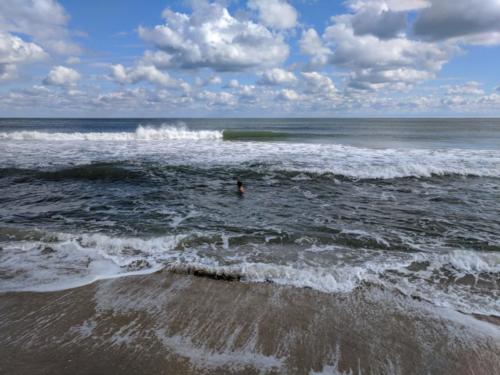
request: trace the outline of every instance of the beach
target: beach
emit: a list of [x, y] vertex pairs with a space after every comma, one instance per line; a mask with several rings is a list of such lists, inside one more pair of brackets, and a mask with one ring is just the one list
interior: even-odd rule
[[[491, 119], [10, 119], [1, 119], [0, 128], [0, 373], [10, 374], [349, 374], [495, 374], [500, 368], [500, 216], [499, 183], [500, 173], [500, 120]], [[239, 179], [246, 192], [237, 193]]]
[[427, 303], [396, 295], [375, 287], [367, 286], [346, 295], [331, 295], [312, 290], [278, 286], [271, 284], [247, 284], [161, 271], [155, 274], [104, 280], [80, 288], [48, 293], [3, 293], [0, 297], [0, 350], [2, 357], [0, 372], [6, 374], [200, 374], [425, 374], [493, 374], [500, 366], [500, 332], [497, 321], [485, 322], [468, 315], [444, 313]]

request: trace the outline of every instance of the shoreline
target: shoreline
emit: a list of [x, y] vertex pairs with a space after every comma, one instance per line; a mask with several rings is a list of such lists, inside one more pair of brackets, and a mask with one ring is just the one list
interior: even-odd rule
[[169, 272], [163, 270], [152, 274], [102, 280], [78, 288], [53, 292], [8, 292], [0, 294], [0, 349], [3, 359], [0, 363], [0, 372], [8, 374], [106, 374], [119, 372], [123, 374], [274, 374], [369, 373], [414, 374], [430, 373], [449, 374], [491, 374], [500, 369], [500, 331], [497, 319], [477, 318], [455, 312], [442, 313], [424, 303], [373, 287], [362, 288], [346, 294], [328, 294], [310, 289], [289, 287], [266, 283], [243, 283]]

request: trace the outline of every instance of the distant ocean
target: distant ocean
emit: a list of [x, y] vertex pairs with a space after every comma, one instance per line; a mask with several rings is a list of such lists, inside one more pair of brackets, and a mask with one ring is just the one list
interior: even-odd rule
[[[80, 286], [100, 279], [152, 272], [164, 268], [180, 273], [204, 274], [245, 282], [269, 282], [331, 293], [343, 293], [372, 284], [457, 311], [500, 316], [500, 119], [0, 119], [0, 291], [48, 291]], [[243, 181], [247, 192], [242, 196], [236, 192], [236, 176]]]

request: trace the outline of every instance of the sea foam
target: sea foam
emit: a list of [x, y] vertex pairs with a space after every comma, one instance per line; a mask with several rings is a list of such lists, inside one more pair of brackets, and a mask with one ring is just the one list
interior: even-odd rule
[[27, 141], [31, 140], [38, 141], [125, 141], [140, 141], [183, 140], [221, 139], [223, 135], [221, 131], [201, 130], [197, 131], [188, 129], [182, 125], [177, 126], [165, 125], [157, 127], [139, 125], [134, 132], [54, 132], [30, 131], [0, 132], [0, 140], [10, 140]]
[[[401, 252], [381, 253], [358, 251], [356, 259], [349, 263], [340, 261], [335, 264], [306, 264], [299, 259], [278, 264], [252, 261], [244, 257], [231, 256], [229, 264], [205, 252], [203, 246], [188, 247], [189, 235], [164, 236], [148, 239], [129, 237], [113, 237], [102, 234], [88, 234], [74, 235], [62, 233], [51, 233], [46, 235], [52, 240], [18, 241], [2, 244], [4, 253], [0, 266], [11, 278], [2, 282], [1, 291], [44, 291], [64, 289], [87, 284], [102, 279], [149, 273], [165, 268], [175, 273], [187, 274], [219, 280], [259, 283], [266, 282], [302, 288], [306, 287], [327, 293], [347, 293], [365, 285], [376, 285], [433, 303], [437, 306], [450, 307], [460, 311], [500, 316], [499, 293], [493, 288], [485, 288], [485, 284], [493, 284], [500, 273], [500, 255], [496, 253], [465, 250], [448, 251], [439, 253], [422, 252], [412, 253]], [[338, 252], [342, 249], [328, 245], [313, 250]], [[470, 293], [470, 288], [477, 288], [476, 293]], [[465, 277], [471, 280], [464, 284]]]

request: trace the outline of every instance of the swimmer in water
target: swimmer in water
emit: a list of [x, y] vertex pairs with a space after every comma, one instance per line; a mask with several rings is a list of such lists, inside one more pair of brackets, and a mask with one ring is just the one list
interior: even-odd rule
[[236, 178], [237, 182], [237, 186], [238, 192], [239, 194], [243, 194], [245, 191], [245, 189], [242, 182], [239, 178]]

